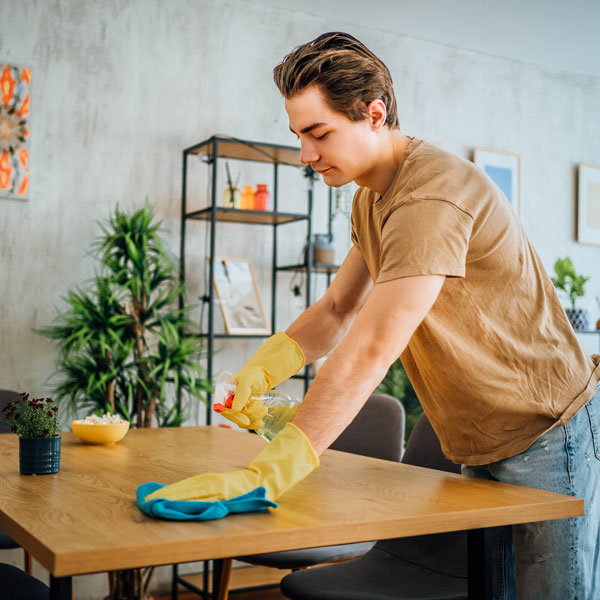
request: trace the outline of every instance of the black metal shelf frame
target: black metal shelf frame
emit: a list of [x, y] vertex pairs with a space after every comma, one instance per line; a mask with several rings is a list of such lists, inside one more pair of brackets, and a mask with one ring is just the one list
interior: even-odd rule
[[[214, 328], [215, 292], [214, 285], [214, 263], [217, 223], [233, 222], [254, 225], [271, 226], [273, 238], [271, 297], [271, 331], [276, 332], [276, 304], [277, 276], [278, 272], [302, 270], [306, 272], [305, 285], [306, 307], [310, 306], [311, 292], [311, 273], [326, 273], [328, 286], [337, 267], [313, 263], [312, 232], [312, 216], [315, 173], [310, 167], [305, 167], [305, 174], [308, 179], [307, 213], [286, 213], [277, 211], [278, 185], [278, 165], [301, 167], [298, 148], [286, 146], [246, 141], [224, 136], [212, 137], [183, 151], [180, 245], [180, 280], [185, 284], [186, 221], [210, 221], [208, 294], [208, 330], [203, 336], [207, 341], [207, 375], [212, 382], [214, 343], [216, 339], [235, 338], [265, 338], [265, 335], [244, 335], [215, 333]], [[216, 187], [218, 158], [230, 158], [240, 160], [273, 163], [273, 211], [262, 211], [231, 209], [217, 206]], [[212, 167], [210, 194], [210, 205], [203, 209], [187, 212], [187, 160], [192, 155], [206, 156], [208, 164]], [[278, 266], [277, 261], [278, 226], [305, 220], [307, 227], [307, 240], [305, 264]], [[178, 565], [173, 565], [172, 598], [177, 600], [179, 583], [206, 599], [211, 598], [208, 579], [209, 561], [204, 561], [203, 590], [185, 580], [178, 572]], [[310, 369], [306, 367], [293, 379], [303, 379], [306, 393], [310, 381]], [[328, 233], [332, 234], [332, 193], [329, 187], [328, 204]], [[207, 394], [207, 424], [211, 424], [212, 393]], [[179, 298], [179, 307], [184, 308], [185, 300], [183, 293]], [[181, 402], [179, 389], [177, 403]]]
[[[312, 230], [313, 197], [316, 174], [310, 167], [304, 167], [304, 175], [308, 178], [307, 213], [278, 212], [278, 178], [280, 165], [300, 167], [299, 148], [280, 145], [246, 141], [224, 136], [212, 137], [183, 151], [180, 245], [180, 280], [185, 283], [186, 277], [186, 265], [185, 254], [187, 221], [209, 221], [209, 271], [207, 296], [208, 304], [208, 330], [201, 335], [207, 340], [206, 351], [206, 365], [207, 375], [212, 381], [214, 345], [215, 339], [234, 338], [265, 338], [261, 335], [241, 335], [216, 333], [214, 329], [215, 314], [214, 263], [217, 224], [230, 222], [272, 227], [273, 245], [271, 275], [271, 331], [276, 332], [276, 309], [277, 273], [285, 271], [302, 271], [306, 272], [305, 283], [306, 307], [310, 306], [312, 278], [312, 273], [325, 273], [329, 284], [333, 273], [337, 270], [337, 266], [313, 263]], [[272, 189], [273, 211], [246, 210], [227, 208], [217, 205], [216, 185], [218, 160], [227, 158], [273, 164], [273, 184]], [[307, 244], [305, 260], [303, 264], [281, 266], [277, 264], [278, 232], [279, 226], [305, 220], [307, 229]], [[199, 210], [187, 211], [188, 157], [203, 155], [211, 168], [209, 205]], [[212, 393], [207, 393], [206, 424], [211, 424]], [[332, 193], [329, 188], [328, 230], [331, 234]], [[305, 369], [304, 374], [295, 378], [303, 378], [305, 393], [310, 382], [309, 370]], [[179, 307], [184, 308], [185, 300], [182, 294], [179, 299]], [[178, 393], [178, 402], [182, 401]]]

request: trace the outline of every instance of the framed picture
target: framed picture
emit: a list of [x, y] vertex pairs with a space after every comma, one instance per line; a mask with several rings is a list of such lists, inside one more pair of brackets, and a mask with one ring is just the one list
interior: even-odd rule
[[215, 292], [220, 305], [227, 334], [270, 334], [271, 332], [261, 298], [250, 260], [242, 258], [215, 257], [214, 266], [214, 278]]
[[578, 205], [577, 203], [578, 216], [577, 239], [579, 243], [596, 245], [600, 245], [600, 166], [596, 166], [581, 164], [579, 166], [578, 189]]
[[6, 198], [28, 200], [29, 180], [30, 118], [30, 103], [31, 69], [23, 66], [0, 61], [0, 199]]
[[520, 156], [517, 154], [480, 148], [475, 148], [474, 153], [474, 163], [485, 171], [488, 176], [496, 183], [506, 197], [518, 216], [521, 217], [520, 180]]

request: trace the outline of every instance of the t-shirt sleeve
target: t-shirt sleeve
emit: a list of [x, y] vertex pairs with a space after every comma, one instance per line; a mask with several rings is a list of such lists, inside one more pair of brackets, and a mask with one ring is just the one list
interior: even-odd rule
[[381, 268], [376, 282], [382, 282], [401, 277], [432, 274], [460, 277], [465, 277], [466, 260], [473, 223], [473, 217], [448, 200], [427, 198], [416, 198], [400, 205], [389, 215], [383, 227], [380, 260]]

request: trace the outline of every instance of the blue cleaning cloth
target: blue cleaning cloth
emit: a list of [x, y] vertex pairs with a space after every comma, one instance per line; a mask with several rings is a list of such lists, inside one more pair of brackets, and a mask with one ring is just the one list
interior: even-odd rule
[[210, 502], [193, 500], [187, 501], [168, 500], [160, 497], [145, 502], [146, 496], [167, 485], [155, 482], [146, 482], [137, 488], [136, 497], [138, 505], [142, 511], [151, 516], [174, 520], [203, 520], [220, 519], [231, 513], [237, 513], [267, 510], [269, 508], [277, 508], [278, 504], [265, 498], [266, 491], [262, 485], [245, 494], [227, 500]]

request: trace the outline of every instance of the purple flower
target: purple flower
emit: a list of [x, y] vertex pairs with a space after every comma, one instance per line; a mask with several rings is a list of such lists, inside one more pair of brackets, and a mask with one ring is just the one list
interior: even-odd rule
[[21, 399], [12, 403], [7, 403], [7, 406], [3, 408], [5, 419], [11, 427], [11, 431], [17, 433], [27, 432], [26, 435], [33, 437], [48, 437], [54, 433], [58, 424], [58, 415], [59, 409], [51, 398], [30, 398], [28, 393], [21, 393]]

